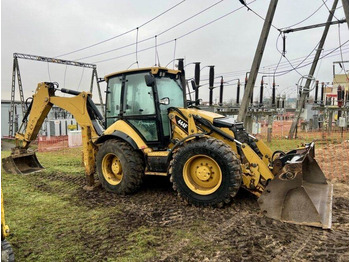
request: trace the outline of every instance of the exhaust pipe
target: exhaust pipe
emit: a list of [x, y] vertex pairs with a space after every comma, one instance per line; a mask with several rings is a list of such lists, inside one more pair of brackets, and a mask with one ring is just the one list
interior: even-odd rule
[[333, 185], [327, 182], [324, 174], [314, 158], [314, 143], [312, 143], [301, 152], [298, 149], [295, 155], [288, 161], [275, 177], [267, 186], [258, 200], [259, 205], [263, 213], [268, 217], [290, 223], [320, 227], [327, 229], [331, 229], [332, 215], [332, 207]]
[[2, 166], [7, 173], [14, 174], [27, 174], [39, 171], [45, 168], [39, 163], [39, 162], [34, 152], [27, 152], [27, 150], [19, 150], [15, 148], [12, 152], [11, 156], [2, 159]]

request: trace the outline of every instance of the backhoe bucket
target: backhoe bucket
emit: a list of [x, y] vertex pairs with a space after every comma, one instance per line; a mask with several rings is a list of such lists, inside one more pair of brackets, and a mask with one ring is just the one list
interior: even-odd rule
[[258, 202], [263, 213], [268, 217], [291, 223], [321, 227], [325, 229], [330, 229], [332, 220], [332, 203], [333, 185], [327, 182], [324, 174], [314, 158], [314, 143], [310, 143], [312, 144], [302, 152], [297, 152], [291, 160], [287, 161], [284, 167], [267, 186], [260, 197]]
[[35, 153], [27, 152], [26, 153], [18, 154], [12, 154], [11, 156], [2, 159], [2, 166], [7, 173], [16, 174], [26, 174], [39, 171], [45, 168], [39, 163]]

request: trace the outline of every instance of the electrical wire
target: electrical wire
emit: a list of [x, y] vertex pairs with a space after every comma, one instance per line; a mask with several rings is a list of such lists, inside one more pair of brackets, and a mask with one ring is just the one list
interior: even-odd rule
[[65, 56], [82, 51], [96, 46], [102, 44], [120, 37], [130, 33], [146, 25], [163, 15], [167, 13], [181, 4], [187, 0], [182, 0], [182, 1], [176, 4], [158, 15], [147, 21], [136, 28], [132, 29], [120, 34], [104, 40], [96, 43], [79, 49], [66, 53], [60, 55], [55, 57], [60, 57]]
[[[273, 77], [275, 77], [276, 72], [284, 55], [282, 52], [281, 55], [276, 67], [274, 71], [274, 73]], [[278, 51], [278, 40], [281, 34], [282, 34], [281, 31], [278, 37], [277, 36], [276, 44], [276, 48]]]
[[[284, 56], [282, 52], [278, 49], [278, 40], [281, 35], [280, 33], [276, 41], [276, 48], [277, 50], [281, 55], [279, 62], [276, 64], [265, 66], [263, 67], [274, 67], [276, 65], [276, 68], [275, 69], [273, 74], [272, 74], [269, 72], [261, 72], [260, 70], [259, 74], [263, 74], [272, 75], [276, 74], [277, 68], [279, 68], [281, 63], [282, 64], [285, 64], [280, 67], [285, 67], [286, 66], [294, 68], [294, 66], [289, 59], [286, 58], [287, 62], [281, 62], [282, 57]], [[315, 47], [307, 56], [299, 58], [294, 59], [291, 61], [303, 59], [302, 60], [296, 67], [297, 68], [307, 60], [311, 55], [317, 47], [320, 44], [318, 43]], [[246, 72], [250, 70], [248, 69], [244, 70], [243, 70], [232, 72], [228, 72], [230, 73], [241, 72]], [[224, 73], [225, 75], [229, 73], [225, 73]], [[287, 63], [289, 64], [287, 65], [286, 63]], [[299, 74], [301, 75], [300, 72]]]
[[278, 68], [283, 57], [282, 53], [276, 67], [275, 68], [273, 75], [274, 78], [276, 73], [276, 72]]
[[[194, 18], [217, 5], [223, 1], [224, 0], [221, 0], [200, 11], [180, 22], [171, 27], [166, 29], [156, 35], [158, 36], [162, 35], [173, 29], [186, 22]], [[136, 43], [130, 43], [132, 44], [127, 44], [123, 46], [95, 54], [87, 56], [77, 59], [75, 60], [78, 61], [102, 55], [116, 51], [129, 47], [134, 45]], [[154, 36], [152, 36], [145, 39], [138, 41], [138, 43], [143, 43], [151, 40], [154, 39]]]
[[138, 64], [137, 62], [133, 62], [128, 68], [127, 66], [127, 70], [131, 68], [133, 65]]
[[[289, 29], [290, 28], [300, 24], [304, 22], [313, 16], [322, 8], [324, 4], [321, 4], [314, 12], [307, 17], [301, 21], [295, 24], [291, 25], [287, 27], [281, 28], [281, 30]], [[326, 2], [329, 0], [324, 1]]]
[[155, 47], [154, 45], [155, 49], [155, 66], [157, 66], [157, 62], [158, 62], [158, 66], [160, 66], [160, 62], [157, 46], [157, 35], [155, 35]]
[[64, 82], [63, 86], [65, 89], [66, 85], [65, 87], [66, 78], [66, 74], [68, 66], [68, 65], [65, 66], [64, 77]]
[[47, 62], [47, 67], [49, 79], [50, 83], [51, 82], [51, 78], [50, 71], [49, 62]]
[[83, 68], [80, 80], [78, 86], [77, 90], [81, 89], [80, 88], [81, 83], [83, 78], [84, 72], [85, 67], [83, 67]]
[[[342, 51], [341, 45], [340, 47], [340, 53], [342, 64], [342, 69], [344, 72], [347, 78], [348, 81], [349, 79], [349, 77], [347, 73], [346, 73], [344, 61]], [[338, 34], [339, 46], [341, 43], [340, 28], [340, 24], [338, 24]]]
[[[309, 63], [295, 67], [295, 68], [293, 66], [293, 69], [280, 72], [278, 72], [279, 75], [278, 76], [284, 75], [290, 72], [295, 70], [295, 69], [299, 69], [307, 66], [313, 63], [314, 62], [309, 62]], [[336, 48], [335, 48], [331, 51], [324, 55], [319, 58], [318, 60], [320, 60], [326, 57], [343, 46], [344, 45], [350, 41], [348, 40], [342, 44]]]
[[[178, 40], [187, 36], [210, 25], [234, 13], [244, 8], [244, 6], [237, 8], [217, 18], [207, 23], [188, 32], [180, 36], [175, 38], [176, 39]], [[126, 54], [110, 58], [93, 62], [94, 63], [96, 64], [105, 62], [117, 59], [128, 56], [132, 55], [136, 52], [132, 52], [127, 54]], [[174, 39], [161, 43], [156, 45], [159, 46], [157, 47], [168, 44], [174, 41]], [[142, 52], [155, 48], [155, 46], [150, 46], [152, 47], [148, 47], [138, 51], [140, 52], [138, 53]], [[247, 4], [249, 5], [255, 2], [257, 0], [254, 0]]]
[[[245, 73], [250, 70], [248, 69], [245, 69], [236, 71], [220, 73], [218, 74], [227, 77], [225, 78], [230, 77], [228, 81], [227, 79], [226, 82], [230, 82], [240, 77], [238, 76], [245, 76]], [[303, 57], [292, 59], [294, 65], [292, 66], [299, 68], [312, 64], [312, 63], [314, 56], [307, 59]], [[339, 53], [334, 53], [339, 47], [338, 48], [330, 49], [323, 51], [324, 53], [328, 52], [329, 53], [325, 55], [321, 58], [339, 56]], [[283, 70], [276, 72], [277, 76], [282, 73], [285, 74], [293, 71], [293, 69], [289, 69], [287, 70]], [[284, 62], [283, 61], [284, 65], [278, 67], [281, 69], [287, 67], [291, 68], [288, 62]], [[273, 76], [273, 73], [269, 72], [259, 72], [259, 74], [265, 74], [263, 75]], [[264, 66], [263, 67], [267, 68], [276, 66], [276, 64]], [[301, 58], [304, 62], [307, 62], [307, 64], [303, 64], [299, 63]], [[201, 81], [207, 81], [210, 79], [206, 79], [204, 77]], [[342, 44], [343, 47], [346, 43], [346, 42]], [[346, 48], [347, 50], [348, 52], [348, 48]]]
[[[251, 69], [244, 69], [240, 70], [234, 71], [220, 73], [220, 75], [222, 75], [226, 77], [238, 78], [238, 76], [245, 76], [246, 72], [247, 72]], [[305, 62], [309, 62], [313, 60], [314, 56], [306, 56], [304, 57], [300, 57], [293, 59], [289, 60], [293, 63], [294, 67], [298, 66], [298, 65], [302, 59]], [[278, 68], [281, 70], [282, 69], [286, 69], [291, 67], [287, 61], [285, 62], [281, 62]], [[271, 64], [269, 65], [263, 66], [261, 67], [268, 68], [272, 68], [276, 67], [277, 64]], [[208, 78], [204, 78], [209, 76], [207, 75], [203, 75], [203, 79], [200, 80], [202, 81], [206, 81], [210, 79]], [[339, 52], [328, 56], [326, 57], [330, 57], [339, 56]], [[259, 74], [264, 74], [273, 75], [272, 73], [268, 72], [261, 72], [260, 70]], [[344, 52], [348, 51], [348, 47], [342, 48], [343, 52]], [[324, 51], [324, 52], [328, 52], [333, 50], [335, 49], [329, 49]], [[306, 59], [304, 58], [309, 57]]]
[[[331, 13], [334, 18], [338, 21], [340, 20], [335, 16], [334, 11], [333, 13], [332, 10], [330, 10], [326, 3], [326, 1], [322, 0], [320, 1], [322, 1], [324, 6], [326, 7], [329, 12], [330, 13]], [[333, 10], [335, 11], [337, 9]]]
[[174, 46], [173, 61], [173, 70], [175, 67], [176, 53], [176, 43], [177, 39], [174, 39]]
[[[323, 59], [322, 58], [319, 62], [318, 67], [317, 65], [317, 70], [314, 74], [314, 75], [316, 79], [322, 66]], [[322, 48], [320, 55], [320, 56], [324, 54], [324, 50]]]
[[139, 29], [137, 26], [136, 40], [136, 62], [138, 66], [139, 69], [138, 58], [138, 37]]
[[[277, 38], [276, 43], [276, 47], [277, 51], [281, 54], [281, 56], [285, 58], [293, 69], [295, 69], [295, 70], [301, 77], [303, 75], [297, 70], [293, 67], [293, 66], [289, 59], [286, 57], [285, 53], [281, 52], [278, 48], [278, 41], [281, 35], [280, 33], [279, 36]], [[277, 72], [274, 72], [274, 76], [276, 73]], [[312, 51], [312, 53], [315, 49], [315, 48]], [[310, 52], [309, 56], [311, 54]]]
[[[265, 18], [264, 18], [256, 12], [245, 3], [245, 1], [241, 1], [241, 0], [239, 1], [249, 10], [247, 11], [252, 11], [253, 13], [264, 21], [265, 21]], [[277, 30], [278, 31], [280, 31], [280, 29], [275, 26], [271, 23], [271, 26]]]

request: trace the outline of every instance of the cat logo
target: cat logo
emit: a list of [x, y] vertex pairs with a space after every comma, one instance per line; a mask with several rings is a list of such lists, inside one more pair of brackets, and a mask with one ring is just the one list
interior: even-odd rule
[[177, 116], [175, 116], [176, 120], [176, 122], [182, 130], [188, 133], [188, 123], [179, 117]]

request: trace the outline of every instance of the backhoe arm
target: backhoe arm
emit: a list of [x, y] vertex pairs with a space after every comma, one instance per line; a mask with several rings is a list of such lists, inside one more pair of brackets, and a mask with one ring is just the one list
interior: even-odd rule
[[[77, 122], [81, 127], [82, 131], [83, 149], [85, 172], [90, 180], [89, 184], [93, 183], [92, 179], [92, 175], [95, 171], [95, 159], [96, 147], [93, 143], [99, 136], [96, 130], [98, 130], [95, 118], [101, 118], [101, 116], [96, 110], [95, 106], [90, 98], [91, 94], [86, 92], [78, 92], [73, 90], [61, 89], [62, 92], [76, 95], [73, 97], [63, 97], [55, 96], [55, 92], [57, 89], [53, 83], [39, 83], [30, 106], [24, 120], [22, 125], [26, 123], [26, 127], [23, 134], [20, 130], [16, 135], [16, 147], [12, 149], [11, 160], [20, 173], [27, 173], [32, 172], [30, 160], [26, 164], [24, 168], [23, 165], [26, 159], [35, 158], [33, 162], [37, 161], [35, 155], [27, 152], [27, 150], [31, 141], [35, 140], [45, 119], [53, 105], [57, 106], [67, 111], [73, 115]], [[27, 123], [26, 119], [29, 116]]]
[[55, 105], [67, 111], [73, 115], [77, 122], [82, 128], [89, 127], [91, 130], [91, 137], [98, 137], [94, 128], [93, 129], [93, 124], [88, 112], [87, 105], [87, 99], [90, 94], [85, 92], [81, 92], [74, 97], [61, 97], [55, 96], [55, 86], [51, 83], [39, 83], [33, 98], [32, 103], [29, 109], [29, 117], [24, 134], [19, 132], [16, 135], [16, 141], [18, 147], [27, 149], [31, 141], [35, 140], [42, 125], [53, 105]]

